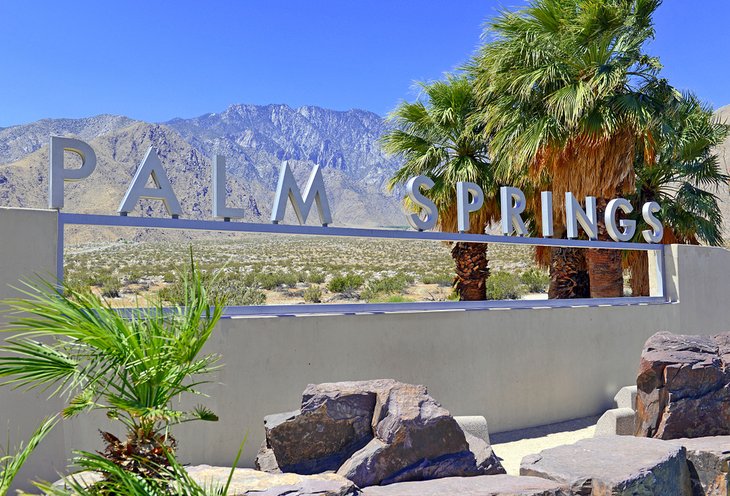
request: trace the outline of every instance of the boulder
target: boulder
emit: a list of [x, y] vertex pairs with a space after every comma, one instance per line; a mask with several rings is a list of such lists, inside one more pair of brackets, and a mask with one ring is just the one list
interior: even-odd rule
[[549, 449], [523, 458], [520, 471], [521, 475], [546, 478], [567, 486], [572, 494], [587, 496], [619, 496], [640, 495], [691, 496], [691, 489], [685, 449], [680, 445], [655, 439], [623, 436], [610, 436], [584, 439], [573, 444]]
[[255, 467], [257, 470], [269, 473], [281, 473], [277, 460], [272, 449], [268, 447], [267, 442], [264, 441], [257, 454], [255, 461]]
[[663, 439], [690, 438], [730, 434], [730, 333], [712, 336], [676, 335], [664, 332], [653, 335], [646, 343], [642, 353], [639, 373], [637, 379], [637, 391], [636, 408], [637, 414], [636, 435]]
[[[397, 383], [391, 380], [348, 382], [309, 385], [303, 393], [300, 410], [292, 412], [267, 416], [264, 421], [266, 432], [266, 447], [272, 451], [279, 468], [284, 472], [311, 474], [338, 469], [343, 462], [373, 439], [372, 427], [374, 411], [378, 394], [383, 394]], [[258, 465], [265, 466], [260, 461]]]
[[361, 486], [453, 476], [468, 476], [505, 473], [488, 442], [465, 432], [450, 414], [428, 394], [424, 386], [406, 384], [387, 379], [380, 380], [309, 385], [302, 395], [301, 410], [265, 417], [266, 440], [257, 457], [256, 466], [268, 472], [278, 471], [310, 474], [333, 470]]
[[428, 394], [425, 387], [407, 384], [397, 384], [391, 388], [387, 395], [379, 396], [373, 416], [374, 438], [362, 449], [357, 452], [340, 467], [337, 473], [351, 480], [361, 487], [407, 481], [433, 479], [445, 477], [485, 475], [504, 472], [499, 460], [485, 442], [471, 435], [475, 448], [480, 450], [481, 464], [477, 464], [476, 455], [471, 450], [464, 433], [452, 416]]
[[[270, 474], [250, 469], [243, 469], [237, 468], [234, 472], [227, 496], [356, 496], [360, 494], [358, 490], [353, 483], [332, 473], [327, 473], [315, 475], [283, 474]], [[230, 473], [230, 467], [218, 467], [206, 465], [199, 465], [185, 468], [194, 481], [203, 487], [220, 487], [225, 485]]]
[[686, 439], [679, 439], [675, 441], [678, 445], [685, 447], [692, 482], [693, 494], [697, 496], [730, 496], [730, 477], [729, 473], [730, 451], [730, 436], [718, 436], [716, 437], [709, 437]]
[[423, 481], [397, 483], [385, 486], [376, 486], [368, 487], [362, 490], [362, 496], [565, 496], [569, 493], [561, 491], [561, 486], [555, 482], [540, 478], [532, 477], [522, 477], [506, 475], [494, 475], [492, 476], [464, 477], [454, 477]]

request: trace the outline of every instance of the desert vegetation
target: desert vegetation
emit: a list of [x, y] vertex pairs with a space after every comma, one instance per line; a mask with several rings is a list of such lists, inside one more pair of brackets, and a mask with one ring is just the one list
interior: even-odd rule
[[[453, 262], [448, 244], [427, 241], [271, 236], [247, 234], [194, 241], [193, 245], [203, 281], [210, 286], [211, 294], [234, 306], [272, 304], [370, 302], [443, 301], [456, 298], [454, 291]], [[189, 275], [188, 244], [181, 242], [120, 242], [116, 243], [68, 246], [65, 261], [65, 279], [68, 287], [78, 291], [88, 288], [117, 307], [129, 307], [137, 304], [146, 305], [158, 296], [169, 305], [181, 304], [184, 294], [184, 279]], [[491, 267], [495, 272], [513, 274], [514, 297], [546, 291], [547, 271], [535, 266], [533, 248], [506, 244], [491, 244], [490, 249]], [[491, 293], [487, 290], [488, 299], [502, 299], [499, 292]]]

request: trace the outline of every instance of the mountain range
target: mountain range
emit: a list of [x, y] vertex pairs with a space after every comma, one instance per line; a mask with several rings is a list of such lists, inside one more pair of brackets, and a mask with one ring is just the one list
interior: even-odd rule
[[[212, 113], [189, 119], [175, 119], [162, 123], [148, 123], [121, 116], [105, 115], [79, 119], [51, 119], [0, 129], [0, 206], [47, 207], [48, 145], [50, 135], [75, 136], [89, 143], [97, 154], [97, 167], [92, 176], [82, 181], [65, 184], [65, 212], [114, 214], [139, 164], [150, 146], [155, 146], [184, 213], [183, 217], [196, 219], [211, 218], [211, 160], [217, 153], [226, 157], [228, 180], [228, 206], [244, 208], [247, 222], [268, 222], [280, 167], [283, 161], [288, 161], [302, 188], [314, 164], [321, 166], [335, 225], [390, 226], [406, 224], [397, 192], [390, 192], [386, 184], [400, 162], [382, 152], [378, 140], [389, 126], [381, 116], [362, 110], [335, 111], [312, 106], [293, 108], [283, 105], [233, 105], [220, 113]], [[141, 200], [134, 215], [165, 216], [161, 201]], [[67, 154], [67, 167], [73, 167], [73, 154]], [[296, 222], [292, 212], [288, 212], [286, 222]], [[314, 209], [310, 215], [311, 224], [318, 220]]]
[[[304, 184], [313, 166], [321, 165], [335, 225], [378, 226], [402, 226], [406, 224], [398, 191], [390, 192], [386, 184], [401, 161], [382, 152], [378, 140], [390, 126], [381, 116], [364, 110], [335, 111], [313, 106], [294, 108], [283, 105], [232, 105], [224, 111], [187, 119], [175, 119], [161, 123], [149, 123], [122, 116], [106, 115], [77, 119], [49, 119], [0, 129], [0, 206], [47, 208], [48, 144], [50, 135], [76, 136], [89, 143], [97, 154], [97, 168], [91, 178], [65, 186], [66, 212], [114, 214], [148, 147], [155, 146], [184, 212], [183, 217], [198, 219], [211, 218], [211, 158], [218, 153], [226, 157], [228, 176], [228, 206], [243, 207], [247, 222], [268, 222], [281, 163], [288, 160], [300, 185]], [[160, 201], [141, 200], [134, 215], [166, 216]], [[730, 191], [718, 191], [725, 220], [725, 236], [730, 235]], [[730, 142], [729, 138], [717, 151], [724, 169], [730, 173]], [[118, 232], [103, 229], [101, 234], [76, 237], [81, 241], [97, 238], [116, 239]], [[718, 118], [730, 123], [729, 105], [715, 112]], [[290, 208], [285, 222], [297, 223]], [[316, 224], [318, 219], [313, 209], [309, 223]], [[74, 166], [71, 159], [66, 167]]]

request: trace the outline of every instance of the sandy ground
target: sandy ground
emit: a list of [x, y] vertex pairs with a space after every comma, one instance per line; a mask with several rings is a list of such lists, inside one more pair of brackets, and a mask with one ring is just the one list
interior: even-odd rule
[[492, 434], [490, 438], [495, 455], [503, 459], [502, 463], [508, 474], [519, 475], [519, 469], [522, 458], [529, 454], [537, 453], [545, 449], [567, 444], [571, 444], [581, 439], [593, 437], [596, 423], [599, 417], [596, 416], [537, 427], [502, 433]]

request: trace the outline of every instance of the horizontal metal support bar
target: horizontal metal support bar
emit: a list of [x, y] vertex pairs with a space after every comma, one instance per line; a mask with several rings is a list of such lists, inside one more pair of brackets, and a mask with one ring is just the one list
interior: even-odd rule
[[481, 243], [498, 243], [539, 246], [614, 249], [649, 251], [653, 250], [660, 251], [664, 245], [641, 243], [542, 238], [496, 235], [404, 230], [313, 226], [218, 221], [145, 217], [116, 216], [88, 214], [59, 213], [60, 229], [64, 225], [86, 225], [189, 230], [305, 235], [324, 236], [424, 240]]
[[430, 302], [355, 304], [320, 304], [270, 305], [227, 307], [225, 313], [225, 317], [231, 318], [257, 316], [292, 316], [322, 314], [374, 314], [400, 312], [444, 311], [463, 311], [509, 309], [564, 308], [587, 307], [645, 305], [664, 304], [669, 303], [662, 297], [620, 297], [618, 298], [592, 298], [561, 300], [495, 300], [460, 302]]

